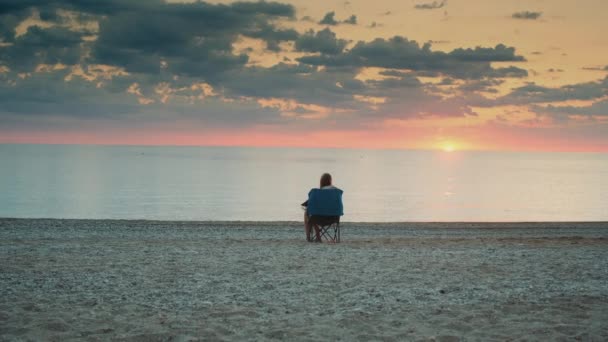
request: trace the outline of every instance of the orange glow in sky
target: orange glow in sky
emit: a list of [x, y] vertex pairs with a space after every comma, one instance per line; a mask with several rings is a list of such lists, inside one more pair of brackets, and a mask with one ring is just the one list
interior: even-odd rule
[[361, 131], [330, 131], [304, 132], [297, 134], [263, 131], [251, 131], [235, 133], [227, 131], [221, 131], [205, 134], [194, 132], [185, 132], [178, 134], [159, 131], [126, 133], [120, 129], [111, 133], [105, 132], [41, 132], [5, 134], [0, 137], [0, 143], [82, 144], [117, 145], [164, 145], [187, 146], [237, 146], [270, 147], [343, 148], [437, 150], [447, 152], [479, 150], [590, 152], [608, 152], [608, 144], [599, 139], [590, 141], [586, 139], [570, 140], [566, 139], [549, 141], [540, 137], [521, 135], [488, 134], [491, 138], [478, 137], [465, 143], [464, 140], [441, 140], [417, 131], [402, 133], [388, 131], [380, 134]]
[[[64, 0], [50, 3], [38, 2], [22, 13], [17, 5], [5, 10], [10, 19], [0, 38], [0, 143], [264, 146], [434, 150], [448, 152], [475, 150], [608, 152], [608, 20], [608, 1], [591, 0], [580, 2], [562, 0], [523, 2], [478, 0], [430, 1], [379, 0], [375, 1], [301, 0], [254, 1], [245, 5], [231, 0], [134, 2], [128, 6], [108, 1], [102, 14], [96, 5], [75, 6]], [[220, 27], [206, 26], [206, 18], [223, 13], [234, 21]], [[333, 11], [337, 20], [321, 20]], [[184, 1], [194, 10], [184, 12]]]

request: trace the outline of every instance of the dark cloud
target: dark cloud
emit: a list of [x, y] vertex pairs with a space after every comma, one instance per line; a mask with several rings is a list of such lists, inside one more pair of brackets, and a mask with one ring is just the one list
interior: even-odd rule
[[141, 1], [139, 0], [107, 0], [103, 1], [85, 0], [64, 0], [48, 1], [41, 0], [37, 1], [33, 1], [39, 8], [43, 8], [42, 4], [46, 4], [55, 5], [60, 8], [64, 8], [75, 11], [88, 13], [98, 15], [113, 15], [117, 13], [128, 11], [155, 11], [159, 10], [161, 6], [165, 5], [164, 1], [160, 0]]
[[339, 22], [334, 18], [335, 16], [335, 12], [332, 11], [325, 14], [325, 15], [319, 22], [319, 24], [324, 25], [328, 25], [333, 26], [338, 25]]
[[338, 39], [335, 33], [328, 28], [325, 29], [315, 33], [313, 29], [300, 36], [295, 42], [295, 47], [297, 51], [310, 52], [318, 52], [332, 55], [342, 53], [348, 42], [342, 39]]
[[520, 11], [522, 12], [517, 12], [512, 14], [512, 18], [516, 19], [529, 20], [535, 20], [540, 18], [542, 14], [542, 12], [524, 11]]
[[253, 30], [246, 32], [242, 33], [246, 35], [253, 38], [257, 38], [266, 41], [268, 50], [276, 52], [281, 51], [278, 45], [280, 42], [293, 41], [297, 40], [299, 36], [299, 33], [293, 29], [278, 29], [271, 25], [267, 24], [263, 24]]
[[7, 46], [0, 46], [0, 61], [11, 69], [25, 72], [32, 71], [38, 64], [62, 64], [71, 65], [79, 63], [82, 56], [83, 50], [81, 45], [83, 34], [79, 32], [75, 32], [61, 27], [42, 28], [38, 26], [30, 26], [24, 34], [13, 39], [11, 45]]
[[356, 15], [352, 15], [347, 19], [342, 22], [346, 24], [357, 25], [357, 17]]
[[528, 74], [527, 70], [512, 66], [509, 67], [487, 70], [486, 76], [490, 77], [505, 78], [509, 77], [516, 78], [528, 77]]
[[443, 8], [447, 3], [447, 2], [448, 1], [444, 0], [440, 2], [438, 1], [434, 1], [430, 3], [425, 3], [417, 4], [413, 7], [416, 9], [423, 10], [431, 10]]
[[506, 46], [502, 44], [499, 44], [492, 48], [477, 47], [473, 49], [469, 48], [458, 48], [449, 53], [450, 56], [460, 61], [477, 62], [512, 62], [525, 61], [524, 56], [515, 55], [515, 48]]
[[372, 88], [372, 89], [379, 90], [379, 92], [370, 92], [371, 95], [378, 96], [386, 94], [386, 90], [391, 89], [391, 90], [409, 88], [409, 89], [416, 88], [422, 88], [423, 84], [416, 76], [410, 74], [393, 71], [394, 72], [387, 71], [382, 73], [385, 76], [392, 76], [392, 77], [379, 80], [372, 80], [368, 81]]
[[[1, 112], [19, 116], [27, 113], [39, 115], [72, 115], [83, 117], [103, 116], [105, 112], [117, 115], [136, 112], [140, 109], [162, 106], [156, 87], [160, 84], [173, 88], [170, 100], [175, 109], [192, 107], [192, 103], [180, 104], [181, 99], [189, 99], [193, 83], [208, 82], [220, 87], [221, 74], [244, 68], [249, 58], [245, 53], [235, 53], [233, 45], [242, 36], [264, 40], [270, 50], [278, 50], [278, 42], [297, 40], [299, 34], [295, 30], [275, 27], [276, 19], [292, 19], [296, 16], [293, 6], [272, 2], [237, 2], [227, 5], [217, 5], [200, 2], [186, 4], [136, 0], [96, 1], [57, 0], [52, 2], [40, 1], [4, 1], [0, 6], [0, 38], [9, 44], [0, 45], [0, 66], [7, 67], [10, 72], [0, 68], [0, 76], [4, 79], [1, 96], [3, 104]], [[70, 68], [50, 73], [34, 72], [39, 64], [60, 64], [75, 65], [87, 71], [89, 65], [101, 64], [125, 69], [130, 75], [100, 82], [74, 77], [69, 81], [63, 80], [70, 75]], [[99, 23], [99, 31], [94, 32], [92, 41], [83, 39], [92, 34], [80, 28], [68, 27], [59, 13], [74, 10], [79, 17]], [[51, 27], [30, 26], [25, 34], [15, 37], [15, 27], [36, 10]], [[248, 110], [232, 111], [241, 115], [259, 115], [263, 112], [276, 114], [275, 110], [258, 109], [256, 102], [246, 103]], [[129, 88], [136, 89], [138, 94], [128, 94]], [[25, 73], [25, 78], [18, 77], [17, 72]], [[153, 104], [141, 106], [138, 101]], [[206, 100], [205, 108], [209, 108], [210, 100]]]
[[89, 118], [102, 117], [116, 117], [126, 113], [135, 113], [140, 110], [136, 100], [131, 95], [124, 92], [114, 93], [108, 88], [98, 88], [95, 83], [89, 82], [79, 77], [72, 78], [68, 82], [65, 79], [70, 70], [64, 69], [47, 72], [34, 73], [24, 78], [13, 78], [14, 82], [0, 82], [0, 101], [3, 107], [0, 112], [18, 114], [29, 116], [60, 116]]
[[353, 95], [367, 90], [363, 82], [355, 79], [356, 70], [334, 69], [329, 68], [322, 71], [316, 71], [315, 67], [299, 64], [288, 64], [280, 63], [270, 68], [252, 67], [231, 75], [222, 82], [223, 87], [227, 95], [260, 98], [281, 98], [294, 100], [304, 103], [343, 108], [354, 108]]
[[52, 129], [54, 125], [64, 129], [68, 125], [78, 127], [92, 123], [120, 121], [120, 127], [131, 126], [136, 129], [141, 129], [143, 125], [170, 123], [176, 120], [189, 120], [194, 124], [198, 124], [207, 129], [219, 127], [237, 128], [261, 123], [270, 125], [281, 123], [281, 117], [277, 109], [260, 107], [254, 100], [240, 99], [227, 102], [217, 98], [204, 99], [204, 106], [193, 106], [190, 97], [201, 95], [189, 87], [176, 90], [177, 97], [167, 104], [161, 103], [157, 98], [152, 104], [144, 105], [138, 103], [138, 95], [124, 91], [129, 85], [138, 84], [137, 89], [144, 96], [154, 96], [154, 89], [146, 89], [146, 81], [139, 77], [123, 76], [109, 80], [109, 86], [99, 87], [94, 83], [77, 76], [64, 81], [71, 71], [65, 69], [47, 72], [35, 73], [23, 79], [19, 78], [13, 83], [0, 82], [0, 101], [2, 105], [0, 112], [0, 131], [4, 129], [29, 128]]
[[99, 36], [94, 48], [92, 56], [95, 63], [119, 65], [131, 72], [159, 72], [161, 61], [167, 64], [167, 69], [175, 74], [213, 78], [218, 74], [231, 69], [243, 67], [248, 61], [248, 55], [233, 53], [233, 44], [240, 34], [265, 40], [271, 50], [278, 50], [278, 42], [297, 38], [297, 32], [293, 30], [276, 29], [269, 21], [274, 18], [281, 17], [292, 18], [295, 14], [292, 6], [266, 2], [245, 3], [237, 2], [230, 5], [215, 5], [199, 2], [190, 4], [165, 4], [156, 10], [121, 13], [101, 20]]
[[340, 24], [346, 24], [357, 25], [357, 17], [356, 15], [352, 15], [348, 18], [343, 21], [338, 21], [335, 17], [335, 13], [336, 12], [333, 11], [326, 13], [322, 19], [320, 20], [318, 24], [332, 26], [336, 26]]
[[[475, 115], [463, 99], [443, 99], [439, 96], [430, 94], [423, 83], [414, 75], [395, 71], [395, 77], [387, 79], [361, 81], [356, 78], [358, 73], [356, 69], [329, 67], [319, 71], [314, 67], [301, 64], [285, 64], [281, 63], [270, 68], [249, 68], [231, 76], [223, 82], [224, 93], [228, 96], [243, 96], [249, 98], [274, 98], [292, 100], [297, 103], [315, 105], [348, 111], [352, 121], [343, 125], [353, 126], [372, 124], [378, 120], [386, 118], [400, 118], [434, 116], [438, 117]], [[373, 104], [365, 99], [384, 98], [385, 102]], [[299, 105], [293, 111], [310, 111]]]
[[484, 105], [488, 106], [497, 105], [524, 105], [542, 103], [558, 102], [572, 100], [593, 100], [608, 96], [608, 76], [602, 80], [591, 82], [581, 83], [563, 86], [554, 88], [538, 85], [534, 83], [529, 83], [523, 86], [515, 88], [508, 94], [499, 98], [494, 101], [487, 101]]
[[379, 105], [376, 118], [381, 117], [385, 117], [402, 119], [408, 118], [445, 117], [455, 117], [478, 116], [469, 106], [464, 99], [458, 97], [454, 97], [446, 99], [425, 92], [418, 88], [414, 88], [402, 93], [402, 96], [397, 96], [389, 97], [385, 103]]
[[[25, 19], [29, 14], [29, 13], [22, 9], [9, 11], [10, 10], [0, 5], [0, 41], [3, 42], [10, 43], [14, 41], [16, 34], [16, 30], [17, 25]], [[3, 10], [6, 13], [2, 13]]]
[[493, 48], [477, 47], [473, 49], [456, 49], [448, 53], [431, 50], [431, 45], [427, 43], [421, 46], [415, 41], [411, 41], [403, 37], [396, 36], [387, 40], [379, 38], [369, 42], [359, 42], [350, 50], [338, 55], [325, 55], [307, 56], [297, 59], [302, 63], [314, 65], [363, 67], [377, 67], [393, 69], [405, 69], [419, 71], [435, 72], [461, 78], [502, 77], [522, 77], [528, 75], [525, 70], [514, 67], [495, 69], [491, 67], [490, 62], [514, 62], [525, 61], [523, 57], [515, 54], [515, 49], [501, 44]]
[[597, 66], [593, 66], [595, 67], [583, 67], [582, 70], [595, 71], [608, 71], [608, 66], [603, 67]]
[[483, 80], [476, 80], [470, 81], [458, 87], [459, 90], [466, 92], [481, 92], [496, 93], [499, 91], [495, 87], [503, 83], [505, 81], [498, 79], [485, 79]]
[[[291, 103], [291, 113], [309, 114], [314, 106], [346, 111], [353, 117], [353, 124], [374, 122], [387, 117], [395, 118], [475, 115], [470, 106], [496, 104], [534, 104], [570, 99], [597, 99], [607, 95], [605, 81], [554, 88], [544, 87], [531, 83], [497, 99], [485, 99], [481, 93], [493, 92], [505, 77], [527, 77], [528, 71], [515, 66], [492, 66], [494, 62], [521, 62], [526, 60], [512, 48], [501, 44], [491, 47], [460, 48], [445, 52], [433, 50], [430, 43], [423, 44], [401, 37], [358, 42], [349, 49], [348, 41], [340, 38], [328, 28], [300, 33], [284, 25], [289, 20], [296, 18], [293, 6], [274, 2], [236, 2], [228, 4], [192, 3], [167, 3], [163, 1], [117, 0], [104, 1], [60, 0], [50, 2], [26, 1], [4, 1], [0, 6], [0, 33], [3, 43], [0, 49], [0, 115], [32, 117], [48, 115], [76, 117], [84, 119], [95, 117], [110, 118], [145, 115], [166, 120], [175, 115], [216, 125], [236, 126], [257, 123], [275, 124], [284, 121], [276, 107], [261, 106], [258, 101], [271, 98]], [[287, 62], [267, 67], [249, 65], [251, 49], [235, 50], [234, 46], [244, 37], [262, 40], [270, 52], [280, 52], [282, 47], [292, 47], [299, 57], [294, 63], [288, 56], [277, 56]], [[127, 75], [90, 79], [71, 75], [72, 68], [91, 73], [99, 65], [126, 71]], [[50, 27], [31, 26], [23, 35], [15, 36], [15, 27], [37, 10]], [[65, 10], [76, 12], [81, 20], [99, 24], [99, 30], [66, 25]], [[360, 80], [358, 75], [364, 67], [378, 67], [383, 79]], [[356, 15], [340, 22], [330, 11], [321, 22], [325, 25], [357, 24]], [[68, 68], [49, 72], [35, 72], [40, 64], [63, 64]], [[200, 83], [213, 88], [215, 95], [200, 96]], [[441, 77], [444, 81], [439, 85], [421, 82], [424, 77]], [[446, 88], [440, 85], [451, 85], [456, 92], [449, 98], [444, 98]], [[446, 2], [426, 4], [443, 7]], [[547, 107], [546, 112], [559, 110]]]
[[0, 4], [0, 15], [13, 14], [19, 13], [28, 9], [33, 6], [43, 4], [43, 2], [39, 0], [3, 0]]
[[400, 77], [405, 77], [409, 76], [409, 73], [401, 71], [395, 70], [384, 70], [379, 72], [380, 75], [385, 76], [393, 77], [397, 77], [402, 78]]
[[588, 106], [557, 106], [553, 105], [541, 106], [534, 106], [533, 109], [538, 112], [552, 114], [578, 115], [593, 116], [599, 116], [608, 117], [608, 100], [603, 100], [594, 103]]
[[[278, 50], [279, 42], [297, 39], [298, 33], [292, 29], [277, 29], [272, 21], [279, 18], [293, 19], [295, 15], [294, 6], [271, 2], [237, 2], [227, 5], [200, 2], [190, 3], [166, 3], [162, 1], [117, 0], [103, 1], [86, 1], [64, 0], [50, 2], [38, 1], [10, 2], [3, 4], [0, 19], [0, 28], [4, 40], [14, 44], [0, 48], [0, 59], [11, 68], [16, 67], [24, 68], [39, 63], [57, 63], [74, 64], [84, 54], [78, 49], [90, 45], [86, 63], [104, 64], [122, 67], [128, 72], [143, 73], [159, 73], [162, 64], [173, 73], [180, 75], [214, 78], [219, 73], [244, 66], [248, 61], [248, 55], [233, 52], [233, 44], [241, 35], [264, 40], [270, 50]], [[14, 38], [14, 28], [20, 21], [13, 19], [34, 7], [41, 13], [59, 9], [77, 11], [83, 15], [92, 15], [99, 24], [98, 38], [89, 44], [81, 40], [86, 33], [64, 27], [41, 28], [33, 25], [24, 37]], [[23, 58], [32, 63], [24, 63]]]

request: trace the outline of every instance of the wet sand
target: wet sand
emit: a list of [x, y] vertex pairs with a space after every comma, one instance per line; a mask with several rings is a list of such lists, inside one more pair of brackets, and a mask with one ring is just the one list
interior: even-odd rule
[[0, 219], [0, 340], [170, 340], [175, 341], [206, 340], [414, 340], [456, 341], [463, 340], [560, 340], [603, 341], [608, 338], [608, 223], [343, 223], [341, 244], [317, 244], [304, 242], [302, 224], [290, 222], [175, 222], [141, 221]]

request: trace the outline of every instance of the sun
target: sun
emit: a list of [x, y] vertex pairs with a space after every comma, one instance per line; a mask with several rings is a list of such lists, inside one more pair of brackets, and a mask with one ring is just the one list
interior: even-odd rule
[[455, 145], [450, 143], [447, 143], [442, 146], [442, 150], [445, 152], [452, 152], [456, 150]]
[[432, 148], [432, 149], [436, 151], [440, 151], [445, 153], [449, 153], [462, 151], [467, 149], [469, 145], [460, 140], [452, 139], [443, 139], [436, 142]]

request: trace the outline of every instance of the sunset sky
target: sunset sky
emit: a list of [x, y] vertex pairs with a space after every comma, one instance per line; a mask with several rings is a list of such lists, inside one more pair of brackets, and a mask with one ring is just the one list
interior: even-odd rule
[[427, 149], [608, 152], [608, 0], [446, 0], [385, 0], [245, 2], [221, 1], [195, 2], [147, 0], [60, 0], [54, 1], [0, 0], [0, 143], [282, 146]]

